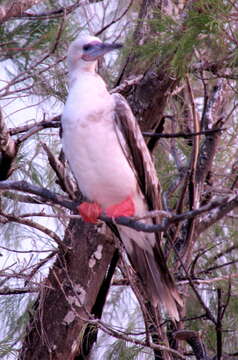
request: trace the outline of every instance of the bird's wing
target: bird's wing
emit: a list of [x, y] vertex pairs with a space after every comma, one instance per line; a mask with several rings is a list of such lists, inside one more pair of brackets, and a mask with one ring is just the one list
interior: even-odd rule
[[127, 102], [124, 97], [117, 93], [112, 95], [114, 97], [115, 105], [115, 126], [123, 134], [122, 139], [119, 138], [123, 150], [136, 176], [141, 192], [144, 196], [149, 210], [156, 210], [161, 209], [160, 196], [160, 187], [156, 171], [149, 152], [137, 122]]
[[[120, 227], [119, 230], [121, 237], [133, 266], [145, 285], [153, 303], [157, 305], [160, 300], [167, 309], [173, 319], [178, 319], [178, 313], [176, 303], [183, 305], [167, 266], [160, 243], [159, 234], [139, 233], [130, 228], [124, 228]], [[119, 94], [113, 94], [115, 105], [115, 128], [118, 135], [118, 139], [134, 173], [135, 173], [145, 205], [144, 210], [148, 209], [150, 210], [161, 209], [160, 198], [160, 190], [156, 171], [149, 152], [139, 127], [133, 114], [126, 100]], [[151, 223], [151, 219], [146, 219], [145, 222]], [[159, 218], [155, 218], [154, 222]]]

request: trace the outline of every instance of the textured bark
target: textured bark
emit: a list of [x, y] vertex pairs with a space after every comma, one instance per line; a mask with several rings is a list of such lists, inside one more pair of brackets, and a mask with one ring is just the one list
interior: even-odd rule
[[198, 332], [190, 330], [181, 330], [174, 333], [174, 337], [178, 340], [182, 340], [187, 342], [191, 347], [197, 360], [209, 360], [209, 358], [207, 354], [205, 345], [203, 343], [201, 336]]
[[[114, 271], [118, 256], [113, 243], [103, 235], [98, 232], [96, 227], [79, 221], [71, 221], [66, 231], [64, 242], [68, 249], [61, 248], [54, 265], [50, 271], [47, 281], [43, 284], [42, 289], [34, 306], [35, 311], [32, 315], [26, 334], [21, 353], [19, 359], [30, 360], [49, 359], [66, 360], [80, 359], [79, 355], [88, 352], [88, 345], [86, 341], [85, 335], [90, 334], [90, 342], [95, 341], [96, 333], [96, 327], [87, 327], [88, 314], [100, 318], [112, 275]], [[108, 272], [109, 266], [112, 262], [112, 269]]]
[[5, 180], [10, 176], [14, 169], [13, 166], [14, 161], [17, 154], [18, 148], [15, 142], [10, 135], [7, 127], [3, 118], [1, 111], [0, 112], [0, 181]]

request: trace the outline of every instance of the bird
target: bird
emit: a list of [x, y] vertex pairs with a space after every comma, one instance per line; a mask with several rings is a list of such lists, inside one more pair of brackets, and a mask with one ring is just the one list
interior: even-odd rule
[[[154, 164], [138, 124], [126, 99], [118, 93], [110, 94], [104, 81], [97, 71], [98, 60], [109, 52], [122, 48], [122, 44], [102, 42], [98, 37], [90, 35], [79, 35], [69, 46], [67, 59], [69, 75], [69, 90], [62, 116], [62, 144], [64, 153], [81, 192], [88, 201], [82, 203], [79, 207], [79, 212], [84, 220], [95, 224], [102, 213], [113, 218], [120, 216], [133, 216], [142, 217], [150, 210], [161, 209], [159, 190], [159, 183]], [[158, 234], [139, 232], [131, 228], [120, 225], [116, 225], [122, 242], [133, 269], [140, 279], [149, 300], [155, 308], [161, 305], [173, 320], [179, 321], [179, 314], [178, 309], [182, 304], [181, 298], [166, 263]], [[158, 219], [147, 218], [142, 221], [149, 224], [158, 221]]]

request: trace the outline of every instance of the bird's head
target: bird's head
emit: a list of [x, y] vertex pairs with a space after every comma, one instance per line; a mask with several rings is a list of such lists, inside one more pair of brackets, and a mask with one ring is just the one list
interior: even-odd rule
[[106, 43], [102, 42], [99, 38], [93, 36], [85, 35], [81, 35], [75, 39], [71, 44], [69, 48], [68, 55], [68, 60], [69, 70], [71, 71], [79, 67], [89, 71], [94, 70], [97, 64], [97, 60], [104, 55], [109, 52], [115, 49], [118, 49], [122, 47], [122, 45], [117, 43]]

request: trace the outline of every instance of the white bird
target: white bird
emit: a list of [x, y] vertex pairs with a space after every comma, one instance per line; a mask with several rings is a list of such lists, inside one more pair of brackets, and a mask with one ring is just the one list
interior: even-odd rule
[[[156, 172], [149, 152], [145, 143], [139, 127], [126, 100], [119, 94], [110, 94], [103, 79], [96, 72], [98, 58], [112, 50], [120, 48], [121, 44], [110, 44], [101, 42], [99, 38], [91, 36], [80, 36], [69, 46], [68, 57], [69, 79], [69, 92], [62, 116], [62, 126], [63, 132], [62, 139], [64, 152], [82, 193], [92, 203], [83, 203], [80, 207], [80, 212], [85, 220], [95, 222], [101, 211], [112, 217], [127, 215], [143, 216], [148, 210], [160, 209], [158, 183]], [[173, 320], [179, 320], [177, 305], [182, 303], [168, 269], [159, 241], [158, 236], [153, 233], [146, 233], [138, 232], [128, 227], [118, 226], [120, 236], [132, 265], [140, 278], [150, 301], [155, 308], [161, 302]], [[152, 219], [148, 219], [144, 222], [152, 223]]]

